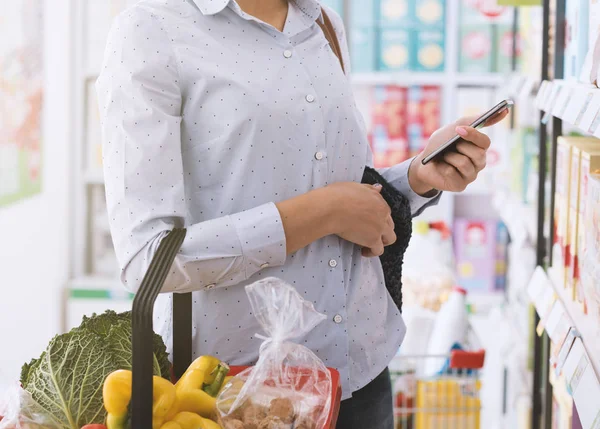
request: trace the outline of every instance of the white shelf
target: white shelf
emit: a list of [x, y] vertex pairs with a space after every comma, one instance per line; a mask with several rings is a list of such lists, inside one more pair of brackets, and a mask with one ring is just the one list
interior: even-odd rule
[[592, 85], [588, 85], [576, 82], [560, 80], [546, 81], [542, 83], [540, 90], [536, 99], [536, 107], [545, 112], [546, 112], [546, 120], [551, 116], [557, 117], [586, 135], [587, 134], [600, 138], [600, 89]]
[[494, 205], [504, 223], [507, 227], [513, 241], [522, 243], [527, 242], [534, 244], [537, 242], [537, 216], [536, 207], [524, 204], [517, 196], [507, 192], [499, 192], [494, 197]]
[[394, 84], [401, 85], [445, 85], [450, 83], [456, 86], [466, 85], [481, 86], [500, 86], [504, 84], [506, 80], [506, 75], [492, 73], [482, 74], [464, 74], [458, 73], [452, 75], [446, 72], [373, 72], [371, 73], [357, 73], [352, 75], [352, 82], [356, 85], [390, 85]]

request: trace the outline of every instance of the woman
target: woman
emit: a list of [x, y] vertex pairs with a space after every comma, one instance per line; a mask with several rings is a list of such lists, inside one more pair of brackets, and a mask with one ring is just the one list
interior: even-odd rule
[[[135, 291], [161, 239], [174, 227], [186, 227], [189, 232], [165, 285], [163, 292], [194, 292], [195, 354], [212, 354], [235, 365], [255, 362], [260, 342], [253, 335], [261, 331], [250, 311], [243, 286], [265, 276], [276, 276], [293, 285], [329, 319], [302, 340], [329, 366], [339, 369], [343, 385], [343, 403], [338, 428], [391, 428], [393, 420], [390, 381], [386, 368], [406, 333], [402, 318], [386, 290], [378, 257], [395, 239], [389, 209], [376, 187], [359, 184], [371, 156], [364, 126], [353, 97], [350, 84], [316, 20], [323, 20], [318, 0], [156, 0], [144, 0], [120, 15], [111, 31], [98, 87], [103, 122], [104, 156], [107, 200], [113, 237], [125, 284]], [[452, 123], [431, 137], [426, 153], [459, 132], [466, 141], [441, 161], [423, 166], [420, 157], [384, 171], [384, 177], [408, 197], [415, 215], [438, 200], [439, 190], [462, 191], [484, 166], [489, 139], [474, 129]], [[350, 62], [341, 18], [327, 8], [341, 45], [346, 70]]]

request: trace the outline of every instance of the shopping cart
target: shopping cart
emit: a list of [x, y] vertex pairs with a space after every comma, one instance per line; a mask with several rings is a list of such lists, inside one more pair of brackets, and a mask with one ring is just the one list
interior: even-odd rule
[[[397, 356], [391, 366], [391, 373], [394, 390], [394, 409], [396, 429], [479, 429], [481, 408], [479, 371], [484, 365], [485, 351], [470, 352], [456, 350], [445, 356], [422, 355], [418, 356]], [[432, 363], [441, 369], [432, 375], [428, 369]]]

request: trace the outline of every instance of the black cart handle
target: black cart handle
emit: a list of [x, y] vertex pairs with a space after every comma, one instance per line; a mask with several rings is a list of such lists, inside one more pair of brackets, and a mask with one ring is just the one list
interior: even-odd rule
[[[132, 312], [132, 372], [131, 429], [152, 429], [153, 381], [153, 311], [155, 302], [163, 286], [169, 272], [186, 236], [186, 229], [176, 228], [163, 238], [152, 260], [133, 301]], [[191, 293], [173, 294], [173, 374], [177, 379], [185, 372], [192, 360], [192, 302]]]

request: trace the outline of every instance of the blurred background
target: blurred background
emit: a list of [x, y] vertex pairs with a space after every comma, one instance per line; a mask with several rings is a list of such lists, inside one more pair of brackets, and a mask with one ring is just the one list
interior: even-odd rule
[[[549, 365], [551, 346], [560, 351], [570, 328], [577, 328], [593, 368], [600, 369], [600, 352], [593, 344], [599, 320], [575, 294], [563, 292], [565, 284], [576, 288], [578, 272], [570, 284], [563, 266], [531, 280], [535, 267], [560, 266], [551, 256], [557, 237], [555, 210], [561, 204], [561, 166], [570, 165], [571, 158], [557, 159], [558, 139], [575, 135], [599, 135], [600, 93], [583, 74], [584, 60], [595, 43], [600, 16], [598, 0], [446, 0], [321, 0], [345, 18], [352, 58], [352, 85], [367, 125], [377, 167], [386, 167], [408, 159], [422, 150], [433, 130], [462, 116], [482, 113], [509, 96], [517, 103], [510, 119], [488, 130], [493, 143], [488, 155], [488, 167], [463, 194], [444, 193], [439, 205], [415, 219], [413, 239], [405, 260], [404, 278], [405, 314], [409, 331], [425, 336], [455, 285], [467, 289], [467, 309], [474, 339], [468, 346], [488, 351], [476, 397], [482, 398], [476, 420], [485, 428], [568, 427], [575, 424], [573, 391], [567, 392], [565, 380], [557, 382]], [[102, 63], [105, 41], [113, 19], [135, 0], [5, 0], [0, 11], [0, 268], [2, 291], [0, 302], [0, 390], [17, 380], [21, 364], [40, 354], [51, 337], [79, 325], [82, 315], [111, 309], [130, 310], [133, 297], [122, 288], [108, 225], [104, 196], [100, 126], [94, 84]], [[567, 316], [568, 331], [557, 340], [537, 326], [554, 311]], [[393, 369], [396, 394], [405, 393], [407, 367], [399, 359]], [[398, 412], [399, 427], [413, 427], [407, 412]], [[419, 345], [411, 342], [398, 356], [419, 353]], [[552, 291], [553, 298], [539, 303], [541, 291]], [[580, 219], [581, 234], [593, 227]], [[575, 192], [583, 185], [577, 172]], [[592, 290], [599, 280], [590, 274]], [[580, 407], [598, 407], [600, 400]]]

